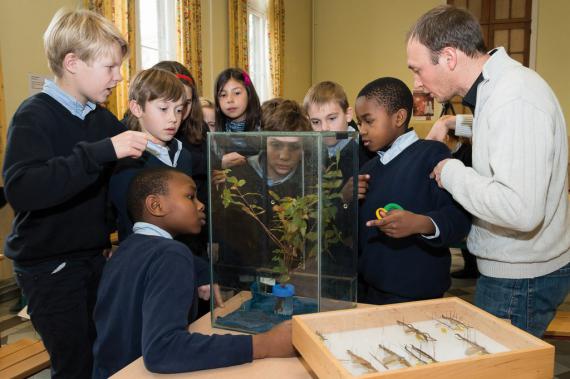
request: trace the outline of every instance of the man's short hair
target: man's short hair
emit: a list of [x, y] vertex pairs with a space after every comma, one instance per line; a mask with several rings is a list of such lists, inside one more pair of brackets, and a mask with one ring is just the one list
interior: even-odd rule
[[304, 109], [294, 100], [281, 100], [272, 106], [267, 107], [262, 117], [264, 121], [263, 127], [263, 131], [292, 132], [299, 132], [312, 131], [312, 129], [307, 115]]
[[175, 169], [168, 167], [159, 167], [157, 168], [150, 168], [142, 170], [134, 176], [128, 188], [127, 197], [127, 210], [133, 222], [144, 221], [143, 219], [146, 198], [151, 195], [168, 195], [169, 189], [168, 182], [175, 174], [180, 172]]
[[410, 90], [404, 82], [396, 78], [388, 77], [384, 77], [375, 80], [367, 84], [359, 93], [357, 97], [364, 97], [367, 99], [373, 99], [381, 106], [385, 108], [386, 112], [391, 115], [402, 109], [407, 110], [407, 115], [404, 126], [408, 127], [411, 118], [413, 105], [413, 96]]
[[407, 41], [416, 40], [430, 50], [433, 64], [437, 64], [439, 55], [442, 49], [446, 47], [452, 47], [460, 50], [468, 56], [473, 57], [486, 53], [486, 49], [479, 22], [469, 11], [452, 6], [444, 5], [432, 9], [419, 18], [407, 34]]
[[63, 76], [63, 60], [68, 53], [75, 53], [82, 61], [89, 63], [98, 57], [103, 56], [110, 53], [116, 42], [120, 47], [124, 58], [128, 53], [128, 47], [127, 42], [112, 22], [96, 12], [85, 10], [72, 10], [60, 9], [54, 16], [44, 34], [44, 47], [50, 70], [58, 77]]
[[345, 113], [347, 111], [349, 104], [346, 94], [342, 86], [337, 83], [330, 81], [323, 81], [312, 86], [308, 91], [304, 98], [303, 105], [304, 109], [308, 111], [311, 104], [322, 105], [332, 102], [336, 102]]

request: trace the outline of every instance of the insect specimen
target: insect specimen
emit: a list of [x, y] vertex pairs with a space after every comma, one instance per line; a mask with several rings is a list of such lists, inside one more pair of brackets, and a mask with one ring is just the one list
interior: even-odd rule
[[386, 368], [392, 364], [396, 362], [403, 366], [407, 367], [411, 367], [411, 364], [402, 356], [396, 353], [390, 349], [386, 347], [381, 344], [377, 345], [384, 353], [384, 358], [380, 360], [378, 358], [371, 354], [374, 358], [378, 361]]
[[350, 356], [352, 363], [356, 364], [366, 369], [368, 374], [369, 373], [377, 372], [377, 371], [372, 365], [370, 362], [358, 355], [354, 353], [350, 350], [346, 350], [347, 354]]
[[465, 354], [468, 356], [477, 355], [485, 355], [490, 353], [484, 348], [484, 347], [469, 339], [464, 337], [457, 333], [455, 333], [456, 337], [460, 340], [466, 343], [470, 346], [465, 350]]
[[421, 363], [424, 364], [435, 363], [439, 362], [436, 359], [424, 351], [417, 347], [413, 345], [408, 346], [407, 344], [404, 348], [408, 354], [409, 354]]
[[417, 340], [424, 342], [435, 341], [436, 341], [436, 339], [432, 337], [427, 333], [423, 332], [416, 328], [412, 325], [398, 320], [397, 324], [403, 327], [406, 334], [415, 334]]

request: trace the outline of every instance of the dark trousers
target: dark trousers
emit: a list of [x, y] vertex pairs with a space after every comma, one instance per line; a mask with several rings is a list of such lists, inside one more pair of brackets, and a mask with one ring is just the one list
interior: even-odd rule
[[50, 356], [51, 364], [51, 373], [53, 378], [91, 378], [93, 360], [92, 353], [92, 346], [96, 336], [95, 328], [92, 316], [96, 300], [97, 289], [105, 261], [102, 254], [90, 257], [77, 259], [55, 260], [31, 266], [23, 266], [15, 264], [16, 279], [24, 294], [28, 299], [28, 310], [33, 326], [40, 335]]

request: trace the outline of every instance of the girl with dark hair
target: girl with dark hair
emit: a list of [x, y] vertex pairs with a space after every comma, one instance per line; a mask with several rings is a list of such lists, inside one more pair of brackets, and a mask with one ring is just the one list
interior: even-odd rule
[[[259, 99], [250, 77], [245, 71], [235, 68], [229, 68], [220, 73], [217, 79], [215, 89], [216, 123], [216, 131], [235, 132], [260, 131], [261, 127], [261, 108]], [[251, 155], [258, 152], [251, 152], [241, 151], [239, 144], [236, 144], [231, 151], [224, 155], [222, 161], [222, 167], [227, 168], [244, 164], [246, 159], [244, 155]]]

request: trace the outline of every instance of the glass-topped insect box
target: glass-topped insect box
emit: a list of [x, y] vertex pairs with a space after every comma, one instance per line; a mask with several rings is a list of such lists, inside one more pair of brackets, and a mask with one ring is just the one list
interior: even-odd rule
[[212, 326], [252, 333], [263, 332], [294, 315], [354, 307], [356, 303], [357, 277], [357, 204], [356, 183], [358, 171], [358, 136], [357, 132], [337, 133], [299, 132], [250, 132], [246, 133], [212, 133], [208, 135], [209, 202], [208, 206], [212, 288], [213, 293], [220, 293], [225, 307], [217, 307], [213, 295], [211, 306]]

